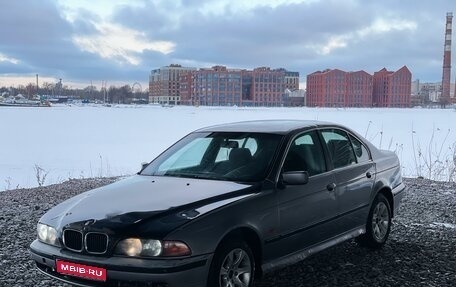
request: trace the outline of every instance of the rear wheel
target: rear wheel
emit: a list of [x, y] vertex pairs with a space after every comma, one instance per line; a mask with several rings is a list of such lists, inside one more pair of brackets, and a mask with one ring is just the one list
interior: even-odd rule
[[225, 241], [218, 249], [215, 254], [210, 270], [207, 287], [249, 287], [253, 286], [255, 266], [255, 262], [253, 254], [249, 246], [244, 241]]
[[391, 226], [391, 208], [389, 202], [383, 194], [378, 194], [374, 200], [368, 218], [366, 225], [366, 233], [358, 237], [357, 241], [360, 245], [376, 249], [380, 248], [384, 245], [388, 238], [390, 232]]

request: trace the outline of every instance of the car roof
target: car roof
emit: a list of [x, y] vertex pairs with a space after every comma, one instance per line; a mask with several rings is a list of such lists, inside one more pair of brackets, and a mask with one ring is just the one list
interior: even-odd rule
[[195, 132], [252, 132], [263, 133], [286, 134], [295, 130], [315, 127], [326, 126], [335, 126], [337, 125], [327, 122], [320, 121], [300, 120], [257, 120], [253, 121], [247, 121], [230, 123], [218, 125], [211, 126], [196, 130]]

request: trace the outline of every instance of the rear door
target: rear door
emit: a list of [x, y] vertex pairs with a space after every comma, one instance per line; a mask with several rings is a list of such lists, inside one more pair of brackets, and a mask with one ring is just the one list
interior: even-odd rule
[[365, 225], [369, 207], [371, 191], [374, 183], [375, 171], [375, 167], [367, 148], [362, 143], [362, 142], [353, 135], [341, 129], [334, 128], [321, 130], [320, 132], [331, 159], [331, 163], [336, 180], [336, 195], [339, 201], [340, 223], [341, 232], [353, 229]]

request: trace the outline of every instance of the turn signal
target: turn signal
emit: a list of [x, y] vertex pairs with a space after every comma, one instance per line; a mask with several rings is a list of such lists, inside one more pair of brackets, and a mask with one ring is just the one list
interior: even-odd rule
[[184, 243], [179, 241], [163, 241], [162, 248], [162, 252], [161, 256], [184, 256], [191, 255], [191, 251], [189, 247]]

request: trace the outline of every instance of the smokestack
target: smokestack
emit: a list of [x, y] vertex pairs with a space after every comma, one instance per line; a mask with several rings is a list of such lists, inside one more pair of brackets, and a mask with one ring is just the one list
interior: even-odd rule
[[443, 65], [442, 82], [442, 86], [441, 103], [444, 105], [449, 103], [450, 97], [450, 90], [451, 68], [451, 47], [452, 25], [453, 12], [448, 12], [446, 16], [445, 36], [444, 53]]

